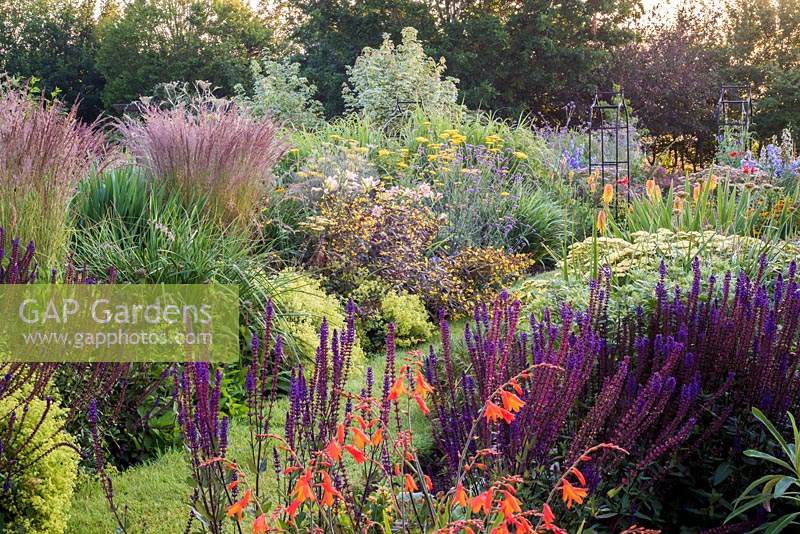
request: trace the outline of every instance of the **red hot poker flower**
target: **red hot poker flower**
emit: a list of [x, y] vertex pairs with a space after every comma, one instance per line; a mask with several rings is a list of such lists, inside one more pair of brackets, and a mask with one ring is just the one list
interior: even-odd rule
[[404, 484], [407, 492], [412, 493], [418, 490], [418, 486], [413, 478], [410, 474], [405, 474], [404, 479]]

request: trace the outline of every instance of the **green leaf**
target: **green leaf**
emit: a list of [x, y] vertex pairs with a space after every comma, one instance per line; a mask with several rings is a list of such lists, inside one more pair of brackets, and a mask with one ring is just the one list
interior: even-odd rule
[[726, 462], [722, 462], [716, 469], [712, 479], [712, 483], [715, 487], [721, 483], [729, 477], [733, 471], [733, 468], [730, 463]]
[[797, 512], [784, 516], [780, 519], [774, 522], [769, 524], [769, 527], [765, 530], [765, 534], [776, 534], [780, 532], [784, 529], [791, 524], [793, 524], [795, 519], [800, 516], [800, 512]]
[[757, 507], [762, 505], [768, 501], [772, 498], [772, 493], [766, 494], [760, 494], [752, 497], [750, 501], [745, 504], [741, 506], [737, 506], [735, 510], [731, 512], [725, 520], [725, 524], [732, 519], [741, 515], [745, 512], [749, 510]]
[[785, 453], [790, 459], [791, 462], [792, 457], [786, 441], [783, 437], [777, 430], [770, 420], [759, 409], [754, 407], [752, 410], [753, 415], [763, 424], [774, 438], [781, 446]]
[[791, 477], [783, 476], [777, 483], [773, 492], [776, 498], [782, 497], [788, 488], [793, 484], [797, 484], [797, 480]]
[[756, 458], [768, 461], [776, 464], [782, 467], [791, 472], [795, 472], [792, 468], [787, 462], [769, 454], [759, 451], [751, 450], [747, 450], [744, 454], [749, 457]]

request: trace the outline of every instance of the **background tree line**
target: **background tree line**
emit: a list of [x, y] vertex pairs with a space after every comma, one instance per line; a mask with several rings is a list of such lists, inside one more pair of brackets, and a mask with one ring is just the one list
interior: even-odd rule
[[66, 100], [79, 100], [82, 117], [90, 120], [144, 94], [150, 94], [160, 81], [207, 79], [225, 94], [233, 94], [236, 84], [251, 87], [251, 60], [260, 56], [289, 57], [300, 62], [302, 74], [313, 83], [329, 117], [344, 112], [341, 88], [347, 77], [346, 69], [366, 46], [378, 47], [385, 32], [397, 39], [403, 26], [416, 27], [429, 55], [446, 58], [449, 75], [458, 78], [460, 97], [468, 107], [488, 109], [513, 119], [523, 114], [545, 121], [562, 120], [568, 102], [584, 107], [596, 88], [621, 83], [657, 151], [668, 146], [687, 162], [704, 160], [713, 152], [714, 104], [721, 81], [752, 81], [757, 99], [755, 130], [761, 138], [779, 134], [783, 127], [800, 128], [800, 0], [727, 0], [694, 7], [690, 1], [667, 21], [647, 16], [639, 0], [325, 0], [269, 1], [255, 8], [242, 0], [101, 0], [18, 0], [0, 3], [0, 70], [26, 77], [35, 76], [45, 91], [59, 90]]

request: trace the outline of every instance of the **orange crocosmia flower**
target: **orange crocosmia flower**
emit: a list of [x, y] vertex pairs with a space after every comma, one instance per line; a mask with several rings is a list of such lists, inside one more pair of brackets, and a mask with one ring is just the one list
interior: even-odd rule
[[424, 475], [423, 477], [425, 485], [428, 491], [432, 491], [433, 490], [433, 486], [431, 478], [428, 475]]
[[542, 517], [545, 525], [551, 525], [555, 519], [555, 516], [549, 504], [545, 503], [543, 509]]
[[413, 395], [414, 400], [415, 400], [423, 414], [426, 416], [430, 414], [430, 410], [427, 405], [423, 397], [415, 392]]
[[358, 449], [363, 450], [366, 444], [370, 443], [370, 438], [360, 429], [356, 427], [352, 427], [351, 429], [353, 433], [353, 440], [354, 444]]
[[404, 484], [406, 489], [410, 494], [418, 490], [418, 487], [413, 477], [409, 474], [405, 474], [404, 479]]
[[453, 507], [457, 504], [465, 508], [467, 507], [467, 494], [462, 484], [460, 482], [456, 488], [455, 493], [453, 499]]
[[484, 492], [473, 498], [470, 502], [470, 507], [473, 513], [477, 513], [478, 511], [482, 510], [484, 515], [488, 515], [490, 513], [493, 496], [493, 491], [490, 487], [490, 489]]
[[227, 489], [231, 491], [238, 487], [239, 481], [239, 479], [237, 479], [232, 481], [227, 485]]
[[344, 444], [345, 437], [344, 434], [344, 426], [341, 422], [337, 425], [337, 429], [336, 440], [337, 440], [339, 444]]
[[485, 416], [488, 422], [493, 422], [502, 418], [506, 423], [510, 424], [516, 418], [511, 412], [506, 409], [502, 408], [491, 401], [487, 401], [485, 408]]
[[366, 457], [362, 451], [357, 448], [350, 445], [345, 445], [344, 448], [348, 453], [350, 453], [356, 462], [356, 463], [361, 464], [366, 461]]
[[695, 203], [697, 202], [700, 196], [701, 189], [701, 185], [699, 183], [695, 183], [693, 187], [692, 198]]
[[268, 529], [267, 528], [267, 519], [266, 514], [263, 513], [257, 517], [254, 521], [252, 529], [253, 534], [266, 534]]
[[227, 517], [237, 516], [237, 520], [240, 521], [242, 520], [243, 513], [247, 506], [250, 500], [251, 496], [251, 491], [249, 488], [244, 494], [242, 498], [236, 502], [229, 506], [226, 512]]
[[397, 378], [391, 387], [388, 398], [389, 401], [395, 401], [403, 394], [407, 393], [408, 391], [405, 385], [405, 381], [402, 376]]
[[562, 499], [566, 504], [567, 509], [571, 508], [573, 502], [578, 504], [582, 504], [584, 499], [588, 493], [586, 488], [574, 486], [565, 479], [562, 486]]
[[416, 384], [415, 389], [415, 393], [420, 396], [424, 398], [427, 394], [433, 392], [433, 389], [431, 385], [427, 383], [421, 371], [417, 370], [415, 376], [415, 380]]
[[581, 486], [587, 486], [587, 483], [585, 478], [581, 471], [576, 467], [572, 467], [570, 471], [574, 474], [576, 478], [579, 482]]
[[612, 184], [606, 184], [603, 189], [602, 199], [603, 203], [607, 205], [610, 204], [613, 199], [614, 195], [614, 189]]
[[380, 427], [373, 435], [371, 439], [371, 442], [373, 446], [379, 446], [382, 441], [382, 433], [383, 431]]
[[520, 385], [516, 379], [512, 379], [507, 383], [515, 390], [518, 395], [522, 395], [523, 391]]
[[338, 462], [341, 458], [342, 448], [337, 439], [333, 439], [324, 450], [324, 453], [333, 461]]
[[289, 517], [293, 519], [296, 515], [299, 507], [302, 503], [302, 501], [298, 498], [299, 499], [294, 499], [290, 504], [286, 510], [286, 511], [289, 516]]
[[521, 408], [525, 406], [525, 402], [521, 400], [518, 396], [513, 393], [504, 390], [500, 390], [500, 394], [502, 401], [503, 407], [507, 410], [513, 413], [515, 412], [519, 412]]
[[515, 534], [534, 534], [533, 526], [531, 524], [524, 516], [520, 515], [508, 521], [515, 526]]
[[306, 500], [315, 501], [315, 495], [312, 486], [312, 478], [313, 474], [311, 469], [307, 469], [299, 478], [292, 492], [292, 493], [300, 503], [304, 502]]
[[514, 495], [509, 492], [504, 492], [504, 498], [501, 504], [501, 511], [506, 519], [512, 518], [515, 513], [519, 513], [522, 511], [520, 506], [520, 502]]
[[333, 486], [333, 482], [330, 476], [327, 472], [323, 471], [321, 473], [323, 480], [321, 486], [323, 490], [323, 496], [321, 502], [322, 506], [332, 506], [334, 502], [334, 497], [341, 497], [340, 492]]

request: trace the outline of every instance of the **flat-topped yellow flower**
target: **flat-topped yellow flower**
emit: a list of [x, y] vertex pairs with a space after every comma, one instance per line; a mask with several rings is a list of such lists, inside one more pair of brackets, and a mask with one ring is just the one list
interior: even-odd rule
[[517, 159], [524, 160], [528, 159], [528, 155], [524, 152], [520, 151], [514, 151], [513, 154]]
[[422, 136], [418, 136], [415, 140], [418, 144], [422, 144], [429, 143], [430, 140], [426, 137]]

